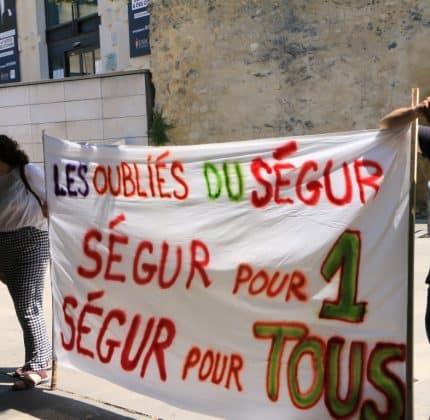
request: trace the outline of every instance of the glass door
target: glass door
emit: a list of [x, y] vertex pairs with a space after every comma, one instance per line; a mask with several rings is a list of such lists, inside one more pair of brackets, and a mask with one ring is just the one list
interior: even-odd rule
[[86, 49], [74, 50], [66, 52], [66, 71], [65, 76], [68, 77], [89, 75], [96, 74], [99, 66], [100, 58], [100, 49]]
[[97, 0], [45, 0], [46, 12], [46, 40], [48, 47], [50, 78], [58, 78], [87, 75], [98, 73], [103, 69], [101, 67], [99, 32], [100, 18], [97, 7]]

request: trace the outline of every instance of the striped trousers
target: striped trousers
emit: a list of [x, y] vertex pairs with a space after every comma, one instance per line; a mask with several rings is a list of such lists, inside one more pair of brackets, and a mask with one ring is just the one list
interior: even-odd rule
[[24, 370], [40, 370], [47, 367], [52, 357], [52, 351], [47, 332], [43, 310], [43, 293], [44, 283], [49, 257], [49, 245], [48, 232], [31, 227], [26, 227], [10, 232], [0, 232], [0, 273], [3, 273], [10, 294], [12, 298], [17, 316], [23, 332], [25, 351], [25, 357]]

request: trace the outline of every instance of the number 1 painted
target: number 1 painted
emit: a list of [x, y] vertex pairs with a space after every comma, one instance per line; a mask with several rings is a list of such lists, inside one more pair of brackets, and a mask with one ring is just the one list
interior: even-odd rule
[[327, 282], [330, 282], [340, 268], [340, 278], [338, 294], [336, 301], [324, 300], [318, 317], [328, 319], [335, 319], [343, 321], [357, 323], [362, 321], [364, 317], [367, 302], [357, 302], [357, 294], [359, 271], [361, 244], [360, 232], [347, 230], [341, 235], [332, 248], [323, 263], [321, 269], [321, 274]]

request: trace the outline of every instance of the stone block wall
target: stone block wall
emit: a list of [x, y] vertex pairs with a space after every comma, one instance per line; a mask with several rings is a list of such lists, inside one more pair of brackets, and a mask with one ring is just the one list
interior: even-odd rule
[[148, 144], [145, 73], [126, 73], [101, 77], [92, 77], [80, 79], [64, 79], [46, 82], [14, 85], [0, 88], [0, 132], [9, 135], [19, 142], [28, 153], [32, 161], [38, 163], [43, 162], [42, 134], [43, 130], [50, 135], [70, 140], [94, 142], [141, 144]]
[[[188, 144], [283, 136], [290, 136], [377, 128], [380, 117], [393, 109], [411, 103], [411, 87], [420, 87], [421, 98], [430, 95], [430, 2], [426, 0], [282, 0], [278, 1], [268, 0], [160, 0], [153, 3], [151, 13], [151, 69], [156, 90], [156, 102], [164, 109], [166, 116], [176, 127], [170, 134], [175, 144]], [[424, 170], [426, 164], [421, 162], [418, 168], [417, 206], [422, 210], [426, 202], [426, 191], [422, 188], [430, 174]]]
[[177, 144], [198, 143], [376, 128], [380, 117], [393, 108], [410, 103], [410, 88], [420, 85], [422, 96], [430, 93], [430, 61], [426, 59], [430, 53], [430, 3], [426, 0], [325, 0], [294, 0], [284, 1], [262, 0], [207, 0], [161, 0], [153, 3], [151, 13], [151, 69], [156, 90], [156, 100], [176, 127], [171, 136]]

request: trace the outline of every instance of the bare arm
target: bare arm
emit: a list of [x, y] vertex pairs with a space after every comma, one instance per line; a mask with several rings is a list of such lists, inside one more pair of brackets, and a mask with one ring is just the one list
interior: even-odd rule
[[406, 125], [410, 123], [417, 118], [424, 116], [430, 122], [430, 97], [428, 97], [414, 107], [400, 108], [394, 110], [382, 118], [379, 123], [379, 128], [382, 129], [398, 128]]

